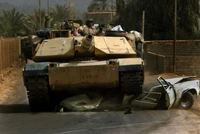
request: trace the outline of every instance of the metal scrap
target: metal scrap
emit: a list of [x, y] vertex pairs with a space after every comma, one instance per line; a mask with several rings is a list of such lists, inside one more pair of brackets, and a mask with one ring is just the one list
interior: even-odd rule
[[84, 111], [91, 110], [97, 108], [103, 99], [103, 97], [97, 97], [91, 100], [86, 94], [80, 94], [82, 95], [73, 96], [65, 99], [59, 104], [63, 107], [69, 110], [74, 111]]

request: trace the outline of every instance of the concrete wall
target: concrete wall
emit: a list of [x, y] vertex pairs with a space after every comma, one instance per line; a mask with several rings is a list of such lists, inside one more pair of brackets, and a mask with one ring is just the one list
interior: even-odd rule
[[[147, 41], [146, 43], [145, 41], [145, 46], [146, 54], [145, 52], [146, 60], [146, 68], [153, 73], [172, 73], [173, 71], [173, 55], [172, 57], [173, 51], [173, 41]], [[180, 75], [193, 75], [200, 76], [200, 43], [199, 39], [194, 41], [177, 41], [176, 52], [176, 73]]]
[[[200, 56], [200, 40], [192, 40], [194, 41], [186, 40], [180, 40], [182, 41], [177, 41], [176, 46], [176, 52], [177, 56]], [[149, 41], [145, 42], [145, 46], [148, 48], [146, 48], [148, 52], [152, 52], [158, 54], [166, 56], [172, 55], [173, 53], [173, 41], [169, 41], [171, 40], [167, 41]]]
[[165, 63], [165, 58], [164, 56], [149, 52], [148, 52], [146, 56], [146, 65], [147, 69], [146, 67], [147, 71], [151, 74], [154, 74], [161, 73], [165, 71], [164, 68], [165, 68], [164, 65], [165, 67], [164, 63], [165, 65], [164, 61]]

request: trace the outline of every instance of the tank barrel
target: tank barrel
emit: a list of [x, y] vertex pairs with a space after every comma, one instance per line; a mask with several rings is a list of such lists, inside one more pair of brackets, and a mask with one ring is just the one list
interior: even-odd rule
[[93, 39], [93, 35], [87, 35], [86, 38], [87, 40], [91, 41]]
[[83, 37], [82, 49], [85, 51], [87, 51], [91, 50], [92, 47], [94, 42], [93, 39], [94, 41], [94, 36], [92, 35], [87, 35], [87, 37], [86, 35], [84, 39]]

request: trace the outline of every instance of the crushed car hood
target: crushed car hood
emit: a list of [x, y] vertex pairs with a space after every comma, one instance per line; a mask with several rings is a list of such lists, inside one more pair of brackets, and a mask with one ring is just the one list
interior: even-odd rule
[[182, 82], [192, 80], [194, 80], [192, 79], [197, 77], [195, 76], [188, 76], [186, 77], [182, 77], [169, 79], [166, 79], [166, 81], [171, 83], [172, 85]]

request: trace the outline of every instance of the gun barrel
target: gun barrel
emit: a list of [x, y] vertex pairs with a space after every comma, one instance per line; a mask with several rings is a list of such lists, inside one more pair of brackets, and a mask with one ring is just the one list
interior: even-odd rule
[[93, 39], [94, 41], [94, 36], [92, 35], [87, 35], [87, 37], [86, 35], [84, 39], [83, 37], [82, 49], [85, 51], [87, 51], [91, 50], [92, 47], [94, 42]]

